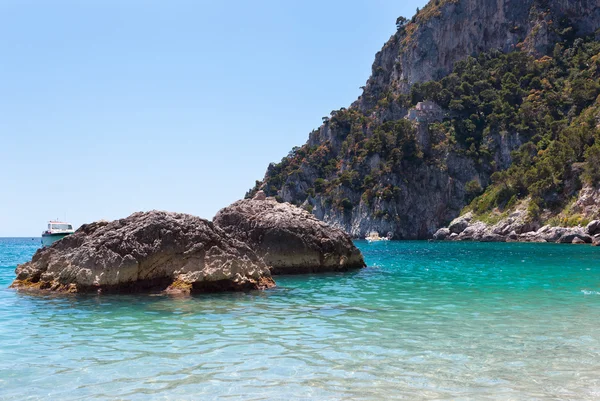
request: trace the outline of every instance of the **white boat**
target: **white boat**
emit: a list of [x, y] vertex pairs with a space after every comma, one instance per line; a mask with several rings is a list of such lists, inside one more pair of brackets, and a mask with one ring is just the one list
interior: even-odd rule
[[378, 232], [374, 231], [368, 234], [365, 238], [369, 243], [383, 241], [388, 241], [392, 238], [392, 234], [393, 233], [389, 232], [386, 237], [380, 237]]
[[48, 229], [42, 232], [42, 238], [41, 242], [44, 247], [48, 247], [57, 241], [63, 238], [68, 235], [75, 233], [71, 224], [65, 222], [55, 221], [48, 221]]

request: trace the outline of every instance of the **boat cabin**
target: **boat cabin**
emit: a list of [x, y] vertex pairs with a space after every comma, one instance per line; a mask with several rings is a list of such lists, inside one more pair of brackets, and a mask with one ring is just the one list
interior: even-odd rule
[[67, 223], [54, 221], [50, 221], [48, 224], [48, 231], [50, 232], [63, 231], [73, 231], [73, 229], [72, 225]]

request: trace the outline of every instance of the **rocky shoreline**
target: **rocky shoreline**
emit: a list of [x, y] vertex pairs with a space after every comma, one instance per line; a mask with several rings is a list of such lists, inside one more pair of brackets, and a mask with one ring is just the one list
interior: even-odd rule
[[495, 224], [489, 224], [476, 220], [471, 212], [457, 218], [452, 221], [449, 226], [438, 230], [433, 236], [434, 240], [465, 241], [498, 242], [523, 242], [583, 244], [592, 244], [600, 247], [600, 220], [594, 220], [585, 226], [567, 227], [559, 227], [547, 225], [541, 226], [537, 223], [529, 221], [526, 211], [517, 210], [504, 219]]
[[347, 234], [318, 220], [303, 210], [289, 204], [280, 204], [261, 193], [254, 199], [237, 202], [220, 212], [213, 222], [186, 214], [157, 211], [135, 213], [126, 218], [110, 222], [102, 221], [84, 225], [74, 233], [35, 253], [31, 261], [16, 267], [17, 277], [10, 287], [21, 290], [70, 293], [143, 292], [161, 292], [183, 294], [206, 292], [262, 290], [276, 286], [271, 274], [310, 273], [355, 269], [366, 267], [362, 256]]

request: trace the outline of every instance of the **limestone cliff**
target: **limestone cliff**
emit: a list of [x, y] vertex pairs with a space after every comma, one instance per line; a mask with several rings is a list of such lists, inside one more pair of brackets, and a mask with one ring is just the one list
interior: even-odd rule
[[[398, 19], [396, 32], [376, 55], [371, 74], [360, 98], [349, 107], [332, 112], [321, 127], [311, 133], [305, 146], [293, 149], [280, 163], [270, 165], [264, 178], [248, 195], [260, 189], [281, 200], [301, 205], [321, 219], [359, 238], [373, 229], [403, 239], [430, 238], [439, 228], [458, 216], [461, 210], [492, 183], [492, 174], [508, 169], [513, 163], [512, 152], [530, 144], [539, 152], [592, 104], [600, 92], [595, 54], [600, 22], [600, 6], [598, 0], [437, 0], [431, 2], [410, 20]], [[443, 108], [443, 122], [406, 120], [409, 109], [424, 100], [433, 100]]]
[[372, 71], [364, 92], [356, 104], [364, 111], [373, 107], [372, 100], [377, 98], [379, 93], [390, 90], [407, 93], [413, 84], [439, 79], [451, 72], [455, 63], [469, 56], [495, 49], [507, 52], [520, 48], [532, 53], [543, 54], [549, 51], [559, 39], [560, 32], [573, 26], [574, 34], [585, 35], [595, 32], [600, 26], [600, 3], [596, 0], [439, 0], [431, 2], [409, 22], [404, 25], [399, 24], [399, 29], [376, 55]]

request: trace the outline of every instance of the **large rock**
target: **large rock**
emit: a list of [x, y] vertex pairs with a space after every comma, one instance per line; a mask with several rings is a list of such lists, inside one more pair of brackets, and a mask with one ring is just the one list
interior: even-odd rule
[[219, 227], [237, 239], [250, 245], [253, 250], [264, 259], [273, 274], [286, 274], [340, 271], [364, 267], [365, 263], [360, 252], [354, 245], [349, 235], [319, 220], [304, 210], [287, 203], [279, 203], [271, 197], [264, 200], [256, 199], [247, 199], [238, 201], [218, 212], [213, 221]]
[[119, 292], [165, 290], [172, 292], [198, 292], [263, 289], [274, 286], [269, 270], [262, 260], [246, 245], [230, 237], [207, 220], [184, 214], [153, 211], [145, 213], [136, 213], [126, 218], [110, 222], [98, 222], [84, 225], [73, 234], [55, 243], [51, 247], [38, 250], [31, 261], [18, 266], [16, 270], [17, 277], [11, 287], [71, 292], [112, 291]]

